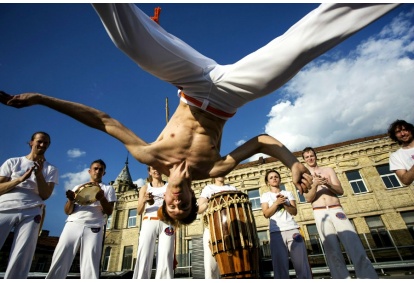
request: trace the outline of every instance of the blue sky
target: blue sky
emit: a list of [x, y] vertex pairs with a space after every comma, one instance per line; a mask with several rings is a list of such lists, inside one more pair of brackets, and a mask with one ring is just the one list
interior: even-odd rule
[[[414, 56], [414, 4], [404, 4], [308, 65], [284, 87], [265, 97], [245, 105], [225, 126], [222, 144], [222, 154], [226, 154], [249, 138], [262, 133], [268, 133], [279, 139], [294, 152], [309, 146], [315, 147], [367, 136], [385, 133], [389, 124], [397, 118], [413, 122]], [[0, 89], [12, 94], [24, 92], [37, 92], [86, 104], [104, 111], [120, 121], [148, 142], [153, 142], [166, 124], [166, 101], [168, 97], [170, 116], [178, 103], [176, 88], [144, 72], [116, 47], [110, 40], [93, 8], [87, 3], [69, 4], [0, 4]], [[36, 106], [19, 110], [0, 105], [2, 136], [0, 140], [0, 163], [4, 162], [7, 158], [26, 155], [30, 150], [27, 144], [33, 131], [46, 131], [52, 136], [52, 143], [46, 155], [48, 161], [60, 168], [60, 179], [53, 195], [47, 202], [47, 214], [43, 229], [50, 230], [51, 235], [59, 236], [66, 218], [62, 208], [65, 202], [65, 190], [88, 180], [87, 170], [91, 161], [100, 158], [107, 162], [107, 173], [104, 177], [104, 182], [114, 181], [124, 166], [128, 153], [120, 142], [96, 130], [87, 127], [68, 117], [41, 106]], [[204, 54], [223, 64], [230, 64], [261, 47], [285, 31], [307, 13], [316, 8], [318, 4], [139, 4], [140, 9], [152, 16], [154, 8], [158, 6], [162, 8], [160, 23], [169, 32], [179, 37]], [[141, 185], [147, 174], [146, 167], [129, 156], [129, 167], [133, 180]]]

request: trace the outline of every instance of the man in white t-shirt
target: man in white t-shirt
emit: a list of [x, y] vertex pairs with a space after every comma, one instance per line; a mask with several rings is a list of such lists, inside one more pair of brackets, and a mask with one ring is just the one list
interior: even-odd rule
[[112, 214], [114, 203], [117, 200], [113, 186], [102, 184], [102, 178], [105, 174], [106, 164], [100, 159], [92, 162], [88, 171], [90, 175], [90, 181], [100, 186], [101, 190], [97, 192], [95, 197], [96, 201], [88, 205], [80, 205], [75, 202], [75, 192], [80, 186], [76, 186], [71, 190], [67, 191], [66, 195], [68, 199], [65, 205], [64, 210], [68, 217], [64, 228], [60, 236], [59, 241], [54, 252], [50, 269], [45, 279], [65, 279], [69, 271], [75, 256], [81, 245], [80, 258], [80, 271], [81, 279], [99, 279], [99, 269], [102, 252], [102, 244], [104, 237], [104, 226], [106, 225], [107, 217]]
[[[237, 190], [235, 187], [224, 183], [226, 177], [218, 177], [212, 179], [213, 183], [204, 187], [202, 191], [198, 200], [198, 214], [204, 213], [208, 206], [208, 202], [211, 197], [215, 194], [225, 191], [230, 191]], [[210, 238], [210, 231], [207, 225], [204, 229], [203, 240], [204, 259], [205, 279], [220, 279], [220, 274], [218, 265], [215, 259], [212, 255], [209, 244]]]
[[4, 162], [0, 168], [0, 250], [11, 230], [14, 229], [14, 238], [12, 248], [10, 252], [8, 265], [4, 277], [6, 279], [23, 279], [27, 278], [35, 251], [38, 237], [44, 215], [43, 211], [44, 207], [44, 201], [50, 197], [53, 191], [55, 184], [58, 184], [58, 168], [47, 162], [44, 155], [50, 145], [50, 136], [44, 132], [37, 132], [32, 135], [29, 145], [32, 149], [28, 155], [9, 159]]
[[389, 137], [394, 141], [398, 143], [402, 147], [395, 152], [391, 154], [389, 159], [390, 171], [396, 172], [395, 173], [403, 184], [408, 186], [414, 182], [414, 138], [413, 140], [414, 125], [403, 120], [396, 120], [389, 126], [388, 133]]

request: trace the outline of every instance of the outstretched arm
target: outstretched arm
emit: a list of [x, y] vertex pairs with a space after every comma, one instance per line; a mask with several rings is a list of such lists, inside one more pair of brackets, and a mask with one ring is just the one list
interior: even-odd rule
[[412, 166], [409, 170], [401, 169], [395, 171], [396, 176], [397, 175], [399, 179], [404, 185], [408, 186], [412, 183], [414, 182], [414, 166]]
[[112, 136], [122, 142], [135, 158], [140, 162], [146, 164], [150, 164], [153, 160], [152, 156], [140, 148], [148, 144], [133, 133], [133, 132], [118, 121], [114, 119], [107, 114], [101, 111], [85, 105], [56, 98], [47, 96], [39, 93], [25, 93], [13, 96], [9, 95], [4, 92], [0, 92], [0, 102], [6, 105], [17, 108], [22, 108], [34, 105], [42, 105], [67, 115], [88, 126], [104, 132]]
[[220, 161], [216, 162], [213, 168], [210, 172], [210, 177], [225, 176], [232, 170], [242, 161], [258, 153], [263, 153], [278, 159], [292, 171], [292, 176], [293, 182], [301, 194], [308, 191], [310, 189], [312, 182], [312, 177], [308, 169], [302, 164], [298, 160], [280, 141], [268, 135], [260, 135], [253, 138], [234, 150], [228, 155], [223, 157]]

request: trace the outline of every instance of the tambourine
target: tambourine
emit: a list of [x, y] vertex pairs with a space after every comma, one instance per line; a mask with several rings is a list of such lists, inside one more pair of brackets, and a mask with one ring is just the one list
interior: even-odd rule
[[99, 184], [93, 182], [89, 182], [82, 185], [77, 188], [75, 192], [75, 197], [74, 199], [77, 204], [82, 205], [89, 205], [97, 201], [95, 197], [97, 193], [101, 190]]

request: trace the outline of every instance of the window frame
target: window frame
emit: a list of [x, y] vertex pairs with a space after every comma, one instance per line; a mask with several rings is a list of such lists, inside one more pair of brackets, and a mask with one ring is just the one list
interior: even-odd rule
[[[247, 190], [247, 195], [248, 193], [249, 200], [251, 203], [252, 209], [253, 211], [260, 210], [261, 210], [260, 196], [260, 192], [259, 188], [255, 188]], [[255, 192], [257, 192], [257, 196], [253, 197], [249, 196], [251, 195], [249, 194]]]
[[128, 245], [130, 246], [124, 246], [123, 254], [122, 259], [122, 270], [132, 270], [134, 266], [133, 265], [133, 245]]
[[[389, 165], [387, 164], [381, 164], [383, 165], [379, 165], [375, 166], [376, 169], [381, 178], [382, 181], [387, 190], [390, 190], [399, 188], [403, 187], [397, 175], [393, 172], [389, 170]], [[387, 173], [383, 172], [380, 172], [379, 168], [383, 168], [387, 170]], [[386, 184], [388, 183], [384, 181], [384, 178], [386, 178], [392, 187], [390, 187]], [[395, 181], [398, 185], [399, 186], [395, 186]]]
[[[351, 170], [344, 172], [350, 185], [352, 190], [355, 195], [364, 194], [369, 193], [368, 188], [359, 170], [357, 169], [353, 170]], [[356, 173], [358, 174], [360, 178], [350, 179], [352, 173]], [[356, 185], [359, 190], [358, 192], [354, 190], [356, 189], [355, 188], [354, 184]], [[366, 190], [365, 191], [361, 191], [361, 187], [362, 187]]]
[[[129, 208], [128, 213], [127, 228], [130, 228], [137, 227], [137, 210], [135, 207], [134, 209], [130, 209]], [[131, 215], [132, 210], [133, 211], [135, 211], [135, 215]], [[130, 223], [133, 222], [135, 223]]]

